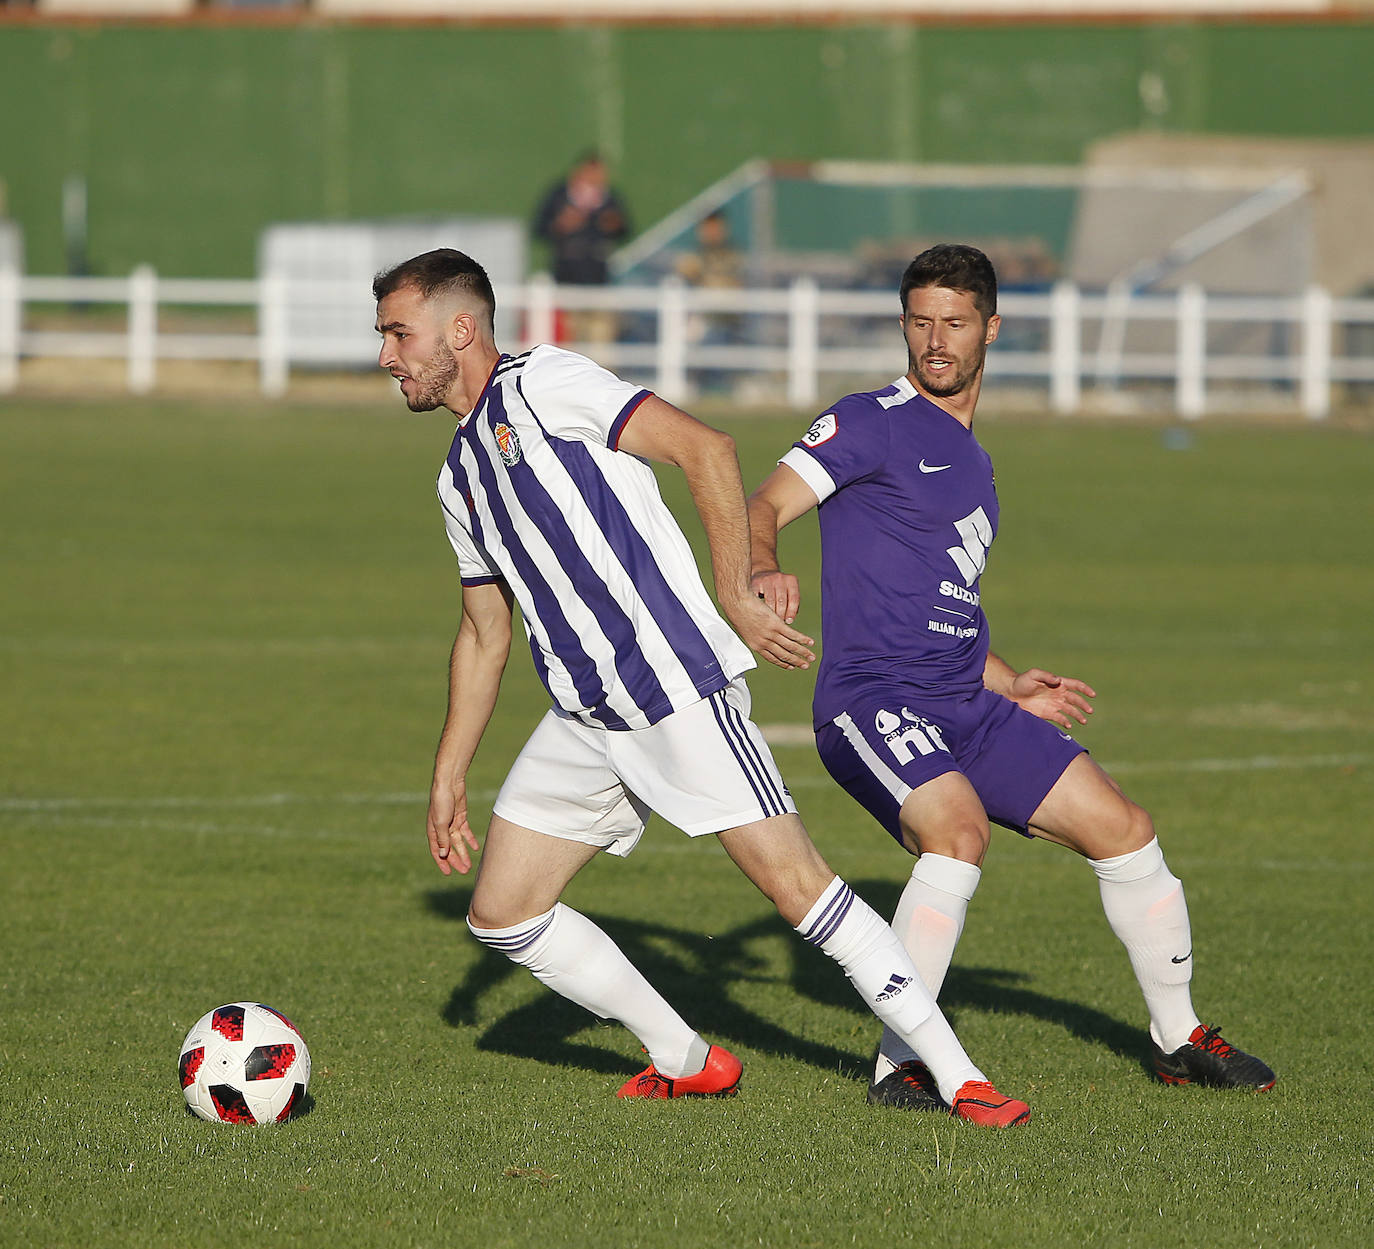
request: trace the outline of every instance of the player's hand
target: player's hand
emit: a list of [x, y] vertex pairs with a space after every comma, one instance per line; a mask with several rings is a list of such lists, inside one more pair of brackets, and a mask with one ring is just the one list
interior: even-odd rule
[[1026, 710], [1067, 730], [1087, 723], [1087, 717], [1093, 713], [1093, 708], [1088, 700], [1096, 696], [1095, 690], [1080, 680], [1064, 677], [1033, 667], [1019, 674], [1012, 681], [1008, 696]]
[[472, 865], [472, 851], [479, 850], [479, 843], [468, 823], [465, 779], [459, 779], [451, 785], [436, 778], [431, 790], [426, 826], [431, 855], [442, 874], [447, 875], [456, 867], [460, 874], [468, 873]]
[[793, 575], [774, 570], [754, 574], [750, 581], [751, 591], [760, 598], [788, 625], [793, 624], [800, 609], [800, 593], [798, 579]]
[[745, 596], [729, 604], [722, 602], [722, 607], [730, 622], [740, 636], [753, 651], [777, 666], [786, 669], [807, 668], [816, 660], [812, 649], [813, 639], [790, 627], [769, 604], [761, 592], [752, 588]]

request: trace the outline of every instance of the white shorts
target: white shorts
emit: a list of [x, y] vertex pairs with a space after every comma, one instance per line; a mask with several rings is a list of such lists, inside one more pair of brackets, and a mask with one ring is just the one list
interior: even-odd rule
[[797, 809], [758, 727], [750, 720], [750, 694], [743, 678], [738, 678], [726, 688], [643, 729], [607, 730], [550, 710], [537, 727], [513, 765], [493, 805], [494, 815], [534, 831], [603, 848], [615, 855], [626, 856], [639, 841], [651, 810], [693, 836], [716, 833]]

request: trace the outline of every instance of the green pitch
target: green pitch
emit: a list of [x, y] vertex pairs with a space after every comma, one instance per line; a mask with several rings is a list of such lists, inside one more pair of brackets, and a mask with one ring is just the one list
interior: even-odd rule
[[[1004, 523], [985, 583], [995, 645], [1009, 660], [1082, 676], [1100, 691], [1085, 741], [1156, 817], [1172, 868], [1186, 881], [1196, 940], [1198, 1009], [1280, 1072], [1270, 1096], [1165, 1089], [1145, 1076], [1144, 1010], [1087, 868], [1066, 852], [999, 833], [942, 999], [968, 1048], [1003, 1088], [1033, 1103], [1031, 1126], [1004, 1134], [865, 1106], [865, 1067], [878, 1031], [836, 970], [793, 937], [719, 851], [657, 823], [632, 859], [589, 866], [567, 899], [602, 923], [696, 1025], [745, 1059], [742, 1094], [725, 1102], [622, 1104], [612, 1090], [644, 1061], [632, 1037], [567, 1005], [470, 939], [463, 924], [468, 882], [440, 878], [427, 856], [421, 825], [459, 598], [431, 487], [448, 435], [442, 419], [395, 412], [116, 405], [61, 408], [10, 402], [0, 413], [0, 1246], [182, 1246], [190, 1244], [598, 1246], [1365, 1245], [1370, 1224], [1372, 931], [1374, 442], [1349, 430], [1205, 426], [1181, 441], [1156, 427], [986, 421], [980, 434], [996, 460]], [[300, 1025], [315, 1057], [310, 1113], [277, 1129], [224, 1129], [187, 1116], [173, 1070], [183, 1032], [209, 1007], [243, 997], [275, 1005]], [[822, 851], [863, 895], [890, 912], [909, 863], [824, 777], [803, 734], [777, 753]], [[472, 782], [482, 820], [507, 763], [545, 704], [526, 657], [517, 653]], [[767, 671], [754, 682], [757, 719], [784, 728], [806, 723], [810, 676]], [[756, 481], [807, 419], [728, 421]], [[784, 555], [811, 592], [801, 624], [816, 627], [814, 527], [785, 534]]]

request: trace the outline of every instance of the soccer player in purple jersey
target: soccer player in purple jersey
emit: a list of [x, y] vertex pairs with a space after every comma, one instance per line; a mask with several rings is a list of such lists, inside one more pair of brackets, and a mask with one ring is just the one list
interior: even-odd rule
[[[458, 425], [437, 486], [463, 586], [460, 622], [451, 657], [448, 712], [437, 750], [427, 820], [430, 851], [441, 873], [468, 872], [479, 844], [468, 822], [466, 773], [496, 704], [518, 602], [537, 671], [554, 703], [513, 764], [496, 800], [467, 917], [473, 937], [528, 969], [545, 985], [603, 1018], [618, 1019], [642, 1041], [652, 1064], [618, 1090], [621, 1097], [724, 1095], [737, 1089], [742, 1066], [733, 1053], [705, 1041], [637, 971], [605, 932], [559, 899], [572, 877], [602, 850], [623, 856], [635, 847], [652, 808], [693, 837], [711, 834], [803, 937], [837, 961], [870, 1008], [906, 1043], [919, 1048], [956, 1117], [994, 1127], [1026, 1122], [1030, 1108], [999, 1093], [966, 1055], [893, 931], [829, 869], [809, 839], [750, 711], [744, 672], [755, 665], [749, 647], [784, 667], [812, 662], [811, 643], [750, 592], [747, 509], [733, 439], [575, 354], [544, 344], [513, 358], [498, 351], [493, 338], [494, 295], [482, 266], [460, 252], [442, 248], [402, 263], [375, 279], [380, 365], [396, 379], [411, 411], [450, 410]], [[748, 646], [722, 620], [700, 580], [691, 550], [660, 497], [648, 459], [681, 467], [707, 533], [720, 606]]]
[[[812, 710], [818, 751], [830, 774], [910, 853], [918, 857], [892, 922], [932, 994], [937, 997], [959, 938], [990, 840], [990, 821], [1070, 848], [1091, 861], [1109, 924], [1124, 945], [1147, 1004], [1155, 1070], [1166, 1083], [1269, 1089], [1276, 1078], [1267, 1065], [1225, 1043], [1216, 1027], [1203, 1027], [1191, 1004], [1192, 940], [1182, 886], [1166, 865], [1150, 819], [1064, 730], [1087, 721], [1095, 691], [1083, 682], [1034, 668], [1019, 672], [991, 651], [979, 583], [999, 521], [991, 462], [972, 430], [987, 348], [998, 335], [995, 273], [981, 250], [940, 244], [913, 259], [899, 290], [909, 371], [881, 390], [846, 396], [816, 420], [749, 500], [753, 590], [789, 624], [801, 605], [797, 578], [778, 570], [777, 535], [783, 527], [818, 506], [822, 559], [822, 653]], [[918, 1050], [885, 1031], [868, 1094], [874, 1104], [916, 1109], [945, 1107]]]

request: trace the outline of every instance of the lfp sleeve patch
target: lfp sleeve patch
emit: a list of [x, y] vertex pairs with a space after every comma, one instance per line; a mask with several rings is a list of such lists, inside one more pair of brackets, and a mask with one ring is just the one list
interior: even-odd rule
[[831, 412], [818, 417], [812, 424], [801, 440], [803, 444], [809, 447], [817, 446], [824, 443], [834, 436], [837, 431], [837, 424], [835, 412]]

